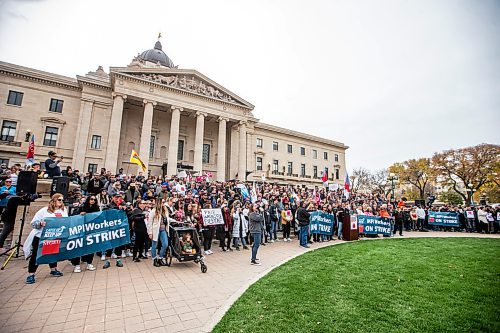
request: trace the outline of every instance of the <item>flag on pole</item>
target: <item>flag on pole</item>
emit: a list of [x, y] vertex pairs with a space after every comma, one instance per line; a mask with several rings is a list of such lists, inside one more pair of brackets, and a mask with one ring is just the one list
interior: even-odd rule
[[130, 158], [130, 162], [136, 164], [141, 167], [143, 172], [146, 172], [147, 168], [147, 167], [140, 157], [139, 156], [135, 150], [132, 150], [132, 152]]
[[327, 182], [328, 180], [328, 173], [326, 171], [326, 166], [325, 169], [323, 172], [322, 178], [321, 179], [323, 183]]
[[344, 195], [347, 199], [349, 198], [350, 190], [350, 182], [349, 177], [347, 171], [346, 173], [346, 178], [344, 186]]
[[34, 135], [32, 135], [30, 140], [27, 154], [26, 161], [26, 166], [30, 166], [35, 162], [34, 157], [35, 144], [34, 139]]

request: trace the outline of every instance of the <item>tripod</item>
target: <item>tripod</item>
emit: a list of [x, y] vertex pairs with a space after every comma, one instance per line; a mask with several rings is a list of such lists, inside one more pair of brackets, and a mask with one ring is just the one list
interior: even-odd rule
[[10, 252], [6, 260], [1, 267], [0, 270], [4, 270], [7, 265], [12, 258], [13, 257], [17, 258], [20, 256], [21, 240], [26, 216], [26, 212], [27, 208], [28, 205], [24, 204], [23, 207], [23, 214], [21, 220], [20, 218], [21, 224], [20, 229], [17, 241], [15, 245], [11, 248], [3, 253], [0, 254], [0, 256], [6, 255], [6, 254]]

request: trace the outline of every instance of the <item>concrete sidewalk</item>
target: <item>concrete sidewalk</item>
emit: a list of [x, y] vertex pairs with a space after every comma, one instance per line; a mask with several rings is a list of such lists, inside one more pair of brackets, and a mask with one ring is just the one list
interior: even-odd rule
[[[258, 255], [262, 262], [261, 266], [250, 266], [250, 250], [222, 252], [217, 247], [213, 247], [214, 254], [206, 257], [208, 272], [202, 275], [199, 266], [191, 262], [179, 263], [174, 260], [171, 267], [154, 267], [149, 259], [135, 264], [129, 257], [124, 262], [124, 268], [114, 267], [115, 259], [109, 269], [102, 269], [102, 262], [95, 256], [94, 263], [99, 268], [95, 271], [85, 271], [82, 264], [83, 273], [73, 273], [70, 262], [59, 263], [59, 268], [65, 275], [59, 278], [50, 277], [48, 265], [42, 265], [37, 272], [37, 282], [32, 285], [25, 285], [27, 263], [22, 258], [11, 262], [4, 271], [0, 271], [0, 332], [190, 332], [209, 332], [231, 305], [250, 285], [275, 267], [304, 252], [331, 245], [344, 243], [338, 240], [322, 243], [316, 243], [308, 250], [299, 247], [297, 239], [291, 242], [278, 242], [261, 247]], [[500, 238], [500, 235], [486, 235], [446, 232], [431, 232], [423, 233], [405, 233], [405, 237], [483, 237]]]

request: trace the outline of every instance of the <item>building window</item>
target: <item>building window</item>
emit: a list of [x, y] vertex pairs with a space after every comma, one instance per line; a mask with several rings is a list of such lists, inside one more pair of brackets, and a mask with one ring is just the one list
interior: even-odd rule
[[293, 172], [293, 162], [288, 162], [288, 175], [291, 175]]
[[313, 178], [317, 178], [318, 176], [318, 168], [317, 166], [313, 166]]
[[184, 146], [184, 142], [183, 140], [179, 140], [178, 143], [178, 154], [177, 159], [178, 161], [182, 161], [183, 160]]
[[210, 144], [203, 144], [202, 162], [203, 163], [210, 163]]
[[93, 174], [97, 173], [98, 166], [97, 164], [89, 163], [88, 166], [88, 172], [92, 173]]
[[273, 160], [273, 173], [277, 173], [278, 171], [279, 164], [278, 160]]
[[63, 104], [63, 100], [60, 100], [52, 98], [50, 104], [50, 106], [49, 111], [54, 112], [62, 113]]
[[2, 125], [1, 136], [0, 140], [3, 141], [14, 141], [16, 132], [17, 123], [12, 121], [4, 120]]
[[91, 146], [92, 149], [100, 149], [101, 147], [101, 136], [97, 135], [93, 135], [92, 137]]
[[278, 151], [278, 142], [274, 141], [273, 142], [273, 151]]
[[328, 160], [328, 152], [324, 152], [324, 160]]
[[21, 92], [13, 91], [9, 91], [8, 100], [7, 99], [7, 104], [12, 105], [20, 106], [22, 105], [23, 95], [25, 95]]
[[150, 158], [153, 158], [155, 149], [155, 142], [156, 138], [155, 136], [151, 136], [150, 138], [149, 155]]
[[0, 158], [0, 164], [6, 164], [8, 168], [9, 164], [9, 159]]
[[337, 162], [339, 161], [339, 156], [340, 155], [336, 154], [334, 156], [334, 161]]
[[313, 158], [316, 159], [317, 159], [317, 150], [313, 149]]
[[256, 141], [256, 147], [258, 148], [262, 148], [263, 146], [263, 140], [261, 138], [257, 138]]
[[47, 126], [45, 132], [43, 145], [48, 146], [56, 146], [57, 139], [58, 135], [58, 128], [54, 127], [51, 127]]
[[293, 149], [292, 150], [292, 146], [293, 145], [289, 144], [288, 143], [287, 148], [288, 153], [292, 153]]
[[324, 171], [327, 176], [328, 178], [329, 176], [328, 177], [329, 173], [328, 167], [327, 169], [326, 166]]
[[263, 170], [263, 158], [261, 157], [257, 157], [256, 160], [256, 170], [261, 171]]
[[305, 169], [306, 169], [306, 165], [305, 164], [301, 164], [301, 177], [304, 177], [306, 172]]
[[301, 156], [305, 156], [305, 147], [302, 147], [300, 148]]
[[339, 176], [339, 169], [336, 169], [335, 172], [335, 177], [338, 181], [340, 177]]

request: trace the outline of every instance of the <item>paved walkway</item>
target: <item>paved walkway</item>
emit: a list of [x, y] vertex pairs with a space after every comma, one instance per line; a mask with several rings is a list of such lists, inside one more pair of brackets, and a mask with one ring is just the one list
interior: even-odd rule
[[[27, 263], [22, 258], [11, 262], [4, 271], [0, 271], [0, 332], [180, 332], [208, 332], [231, 305], [248, 286], [273, 268], [306, 251], [298, 246], [297, 239], [290, 243], [278, 242], [260, 248], [259, 255], [263, 264], [259, 266], [250, 266], [250, 251], [220, 252], [219, 248], [214, 248], [215, 254], [207, 257], [208, 272], [202, 275], [198, 264], [173, 262], [172, 267], [154, 268], [149, 260], [134, 264], [129, 257], [125, 261], [125, 267], [121, 268], [114, 266], [104, 270], [101, 261], [97, 261], [98, 270], [73, 273], [69, 262], [60, 263], [59, 268], [66, 274], [59, 278], [50, 277], [48, 265], [41, 266], [37, 274], [37, 284], [25, 285]], [[443, 232], [406, 233], [404, 237], [485, 237], [500, 238], [500, 235], [485, 235]], [[337, 241], [313, 244], [311, 250], [343, 242]]]

